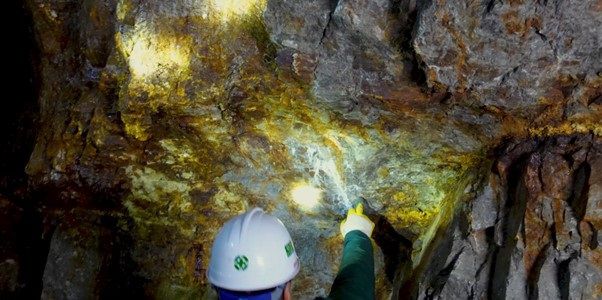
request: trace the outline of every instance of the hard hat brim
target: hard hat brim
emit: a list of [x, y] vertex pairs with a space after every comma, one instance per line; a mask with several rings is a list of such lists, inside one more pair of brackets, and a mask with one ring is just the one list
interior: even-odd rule
[[266, 283], [263, 285], [252, 285], [246, 286], [242, 283], [229, 284], [226, 282], [221, 282], [211, 275], [211, 270], [207, 270], [207, 277], [210, 283], [215, 286], [220, 288], [239, 292], [252, 291], [256, 291], [273, 288], [277, 287], [290, 281], [299, 273], [300, 269], [299, 263], [298, 265], [297, 263], [295, 268], [291, 274], [283, 279], [276, 282], [270, 283]]

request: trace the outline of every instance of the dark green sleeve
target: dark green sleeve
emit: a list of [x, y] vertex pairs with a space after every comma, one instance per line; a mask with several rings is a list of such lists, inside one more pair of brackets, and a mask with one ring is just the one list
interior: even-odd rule
[[345, 237], [342, 259], [338, 274], [335, 279], [328, 298], [335, 300], [351, 300], [355, 299], [362, 300], [370, 300], [375, 298], [374, 260], [372, 244], [370, 238], [362, 232], [357, 229], [348, 233]]

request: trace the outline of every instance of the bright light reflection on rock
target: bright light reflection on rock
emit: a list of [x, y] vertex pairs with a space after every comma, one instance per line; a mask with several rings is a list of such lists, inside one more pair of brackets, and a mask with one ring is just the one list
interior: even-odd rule
[[212, 0], [213, 4], [215, 8], [221, 15], [224, 20], [228, 19], [235, 16], [239, 16], [247, 12], [255, 6], [261, 5], [265, 1], [261, 0]]
[[305, 183], [300, 183], [294, 187], [291, 191], [291, 195], [294, 202], [300, 206], [304, 210], [311, 210], [316, 207], [319, 203], [322, 197], [322, 191], [314, 186], [309, 185]]
[[139, 42], [135, 44], [130, 57], [130, 67], [134, 75], [138, 77], [145, 77], [154, 73], [163, 65], [174, 66], [181, 66], [186, 64], [187, 58], [185, 54], [177, 46], [172, 44], [162, 49], [156, 49], [156, 47], [149, 47], [145, 43]]
[[143, 80], [155, 77], [166, 78], [178, 74], [188, 68], [190, 57], [190, 47], [188, 38], [180, 38], [156, 33], [152, 30], [152, 26], [143, 22], [139, 24], [132, 30], [124, 32], [118, 36], [118, 45], [121, 51], [127, 59], [129, 69], [134, 80]]
[[135, 42], [129, 58], [129, 66], [132, 73], [136, 78], [143, 78], [154, 74], [161, 70], [161, 68], [182, 67], [186, 65], [188, 61], [188, 54], [175, 43], [170, 42], [158, 43], [152, 43], [150, 37], [148, 40], [142, 39]]

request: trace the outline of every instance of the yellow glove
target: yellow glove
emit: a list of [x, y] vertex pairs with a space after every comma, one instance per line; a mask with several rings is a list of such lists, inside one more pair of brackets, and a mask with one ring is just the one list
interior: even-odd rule
[[360, 203], [354, 208], [349, 209], [346, 219], [341, 222], [340, 229], [344, 239], [346, 234], [354, 230], [359, 230], [365, 234], [370, 238], [375, 225], [368, 217], [363, 214], [363, 204]]

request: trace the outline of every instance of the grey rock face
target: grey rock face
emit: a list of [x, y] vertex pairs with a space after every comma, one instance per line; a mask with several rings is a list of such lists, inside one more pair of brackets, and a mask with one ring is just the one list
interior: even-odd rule
[[[491, 186], [495, 183], [491, 182], [483, 188], [482, 193], [476, 198], [472, 204], [472, 212], [471, 216], [472, 220], [471, 225], [473, 230], [476, 231], [483, 230], [494, 225], [497, 217], [498, 209], [498, 202], [500, 202], [496, 198], [495, 186]], [[491, 178], [490, 181], [496, 180], [495, 178]]]
[[[599, 233], [602, 229], [602, 225], [600, 222], [600, 216], [602, 216], [602, 157], [599, 152], [589, 154], [590, 159], [588, 160], [590, 173], [589, 177], [587, 197], [587, 202], [583, 219], [590, 222]], [[600, 242], [599, 238], [597, 242]]]
[[101, 277], [103, 266], [106, 266], [107, 260], [106, 253], [101, 250], [108, 245], [103, 245], [101, 228], [92, 224], [75, 226], [63, 222], [55, 231], [52, 238], [46, 266], [44, 270], [43, 281], [42, 299], [96, 299], [100, 296], [102, 282]]
[[[269, 1], [264, 16], [269, 30], [274, 40], [283, 46], [305, 53], [312, 54], [316, 52], [318, 46], [322, 41], [324, 30], [330, 21], [330, 17], [333, 1], [325, 0], [317, 1]], [[295, 13], [300, 11], [305, 12], [302, 15]]]
[[483, 95], [480, 103], [511, 109], [529, 108], [537, 105], [541, 97], [551, 98], [552, 91], [564, 77], [583, 80], [586, 76], [599, 72], [602, 65], [601, 56], [602, 17], [598, 1], [492, 1], [470, 2], [428, 1], [420, 12], [413, 43], [417, 54], [426, 65], [427, 81], [430, 86], [440, 86], [453, 91], [472, 90]]
[[419, 98], [421, 96], [407, 91], [416, 86], [409, 78], [412, 66], [399, 47], [400, 30], [408, 26], [407, 19], [410, 7], [409, 0], [398, 3], [386, 1], [322, 1], [269, 1], [265, 15], [266, 22], [273, 40], [286, 48], [284, 51], [293, 55], [292, 63], [298, 65], [309, 64], [314, 94], [332, 108], [352, 118], [359, 118], [368, 122], [377, 117], [378, 112], [371, 99], [391, 99], [405, 96]]
[[[591, 262], [583, 258], [578, 258], [572, 259], [568, 262], [568, 272], [572, 275], [568, 278], [568, 282], [564, 282], [561, 292], [564, 299], [592, 299], [599, 297], [599, 293], [592, 292], [599, 288], [600, 282], [602, 282], [602, 278], [599, 267], [592, 265]], [[562, 266], [566, 267], [567, 263], [566, 261]]]
[[[491, 174], [476, 200], [460, 208], [448, 228], [441, 231], [430, 256], [425, 259], [423, 268], [415, 278], [419, 278], [417, 283], [407, 283], [403, 290], [412, 291], [412, 297], [423, 299], [592, 299], [598, 298], [602, 275], [602, 270], [598, 262], [601, 252], [596, 241], [595, 228], [602, 218], [597, 206], [589, 204], [597, 199], [595, 193], [587, 193], [583, 190], [587, 185], [596, 187], [601, 180], [595, 176], [601, 168], [598, 158], [600, 154], [600, 140], [586, 135], [566, 141], [563, 137], [546, 139], [535, 144], [528, 141], [507, 148], [508, 152], [494, 163], [501, 172]], [[588, 152], [587, 157], [569, 164], [564, 159], [582, 150]], [[580, 170], [591, 168], [592, 172], [584, 173]]]

